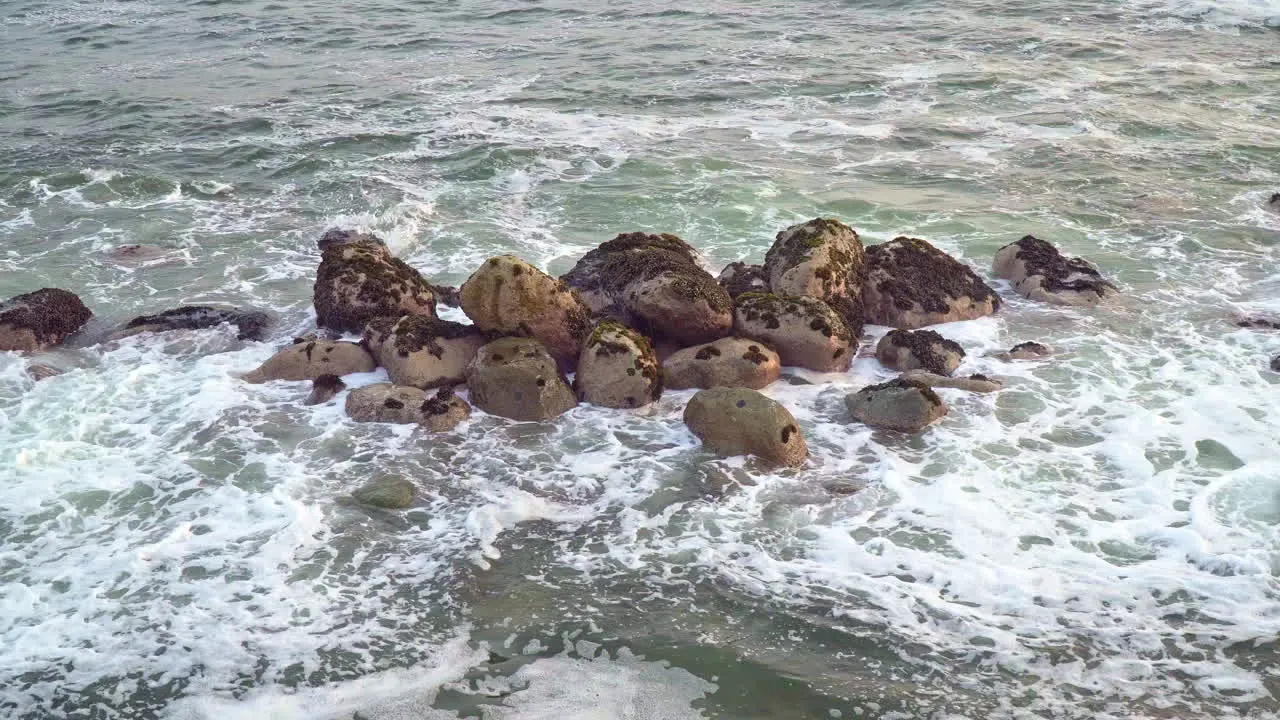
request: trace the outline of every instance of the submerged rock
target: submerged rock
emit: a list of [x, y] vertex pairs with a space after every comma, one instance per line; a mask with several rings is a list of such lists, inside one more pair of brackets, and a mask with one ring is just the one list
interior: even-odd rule
[[227, 324], [236, 326], [238, 339], [258, 341], [262, 339], [270, 322], [269, 316], [263, 311], [233, 309], [208, 306], [183, 306], [153, 315], [139, 316], [129, 321], [122, 330], [112, 334], [111, 339], [119, 339], [146, 332], [158, 333], [162, 332], [207, 329]]
[[128, 244], [114, 247], [104, 253], [107, 260], [113, 263], [124, 266], [140, 266], [174, 258], [178, 251], [174, 248], [143, 244]]
[[481, 330], [536, 339], [552, 354], [563, 373], [574, 368], [591, 327], [590, 310], [572, 288], [516, 257], [510, 255], [491, 258], [472, 274], [460, 289], [460, 303], [464, 312]]
[[1243, 328], [1252, 329], [1273, 330], [1280, 329], [1280, 317], [1253, 314], [1238, 316], [1235, 321], [1235, 326]]
[[904, 372], [901, 377], [905, 380], [918, 382], [933, 388], [939, 387], [959, 389], [977, 393], [990, 393], [1002, 388], [1003, 384], [984, 375], [975, 374], [962, 378], [950, 377], [936, 374], [923, 370], [917, 369]]
[[739, 295], [749, 292], [769, 292], [769, 283], [765, 268], [761, 265], [747, 264], [743, 262], [734, 262], [726, 266], [721, 272], [717, 279], [718, 284], [726, 290], [730, 297], [736, 299]]
[[988, 355], [1005, 361], [1016, 360], [1035, 360], [1044, 358], [1053, 354], [1053, 348], [1047, 344], [1031, 341], [1017, 344], [1007, 351], [996, 352]]
[[898, 378], [887, 382], [865, 387], [846, 397], [846, 405], [855, 419], [869, 426], [911, 433], [917, 432], [944, 416], [948, 409], [943, 400], [926, 385], [918, 381]]
[[16, 296], [0, 304], [0, 351], [37, 352], [59, 345], [85, 325], [92, 316], [92, 312], [87, 308], [77, 295], [68, 291], [54, 288], [44, 288], [33, 292]]
[[256, 369], [246, 373], [243, 377], [247, 382], [255, 384], [278, 380], [291, 381], [315, 380], [326, 375], [342, 376], [348, 374], [373, 371], [377, 366], [373, 356], [357, 343], [327, 340], [303, 340], [279, 351]]
[[391, 477], [374, 481], [354, 491], [351, 496], [358, 502], [363, 505], [385, 509], [404, 509], [411, 506], [416, 489], [413, 483], [403, 478]]
[[596, 313], [616, 319], [659, 342], [669, 342], [682, 346], [712, 341], [728, 335], [732, 325], [732, 301], [727, 291], [698, 264], [696, 251], [677, 236], [669, 234], [655, 235], [638, 232], [620, 235], [586, 254], [562, 279], [580, 292], [584, 300]]
[[1074, 306], [1094, 306], [1108, 296], [1118, 291], [1115, 285], [1105, 279], [1094, 265], [1083, 259], [1064, 256], [1050, 243], [1028, 235], [1014, 243], [1004, 246], [997, 252], [992, 270], [996, 276], [1010, 280], [1016, 292], [1025, 297], [1054, 304]]
[[326, 403], [339, 393], [346, 389], [346, 385], [338, 375], [328, 374], [316, 378], [313, 382], [312, 391], [304, 403], [307, 407]]
[[519, 421], [536, 421], [554, 418], [575, 407], [577, 403], [574, 395], [545, 346], [535, 339], [508, 337], [487, 344], [478, 351], [467, 371], [467, 381], [473, 404], [487, 413]]
[[584, 347], [579, 361], [573, 387], [579, 401], [610, 408], [634, 408], [652, 403], [661, 396], [663, 389], [662, 373], [657, 356], [648, 340], [638, 333], [614, 321], [604, 321], [596, 326]]
[[1280, 372], [1280, 355], [1278, 355], [1272, 359], [1270, 365], [1271, 370], [1276, 372]]
[[671, 389], [730, 387], [742, 387], [759, 390], [777, 380], [781, 373], [781, 362], [778, 354], [761, 342], [739, 337], [728, 337], [713, 342], [684, 349], [673, 354], [663, 362], [664, 383]]
[[408, 385], [426, 389], [465, 382], [466, 370], [479, 348], [493, 338], [475, 326], [462, 324], [431, 317], [409, 315], [398, 318], [378, 318], [367, 325], [362, 342], [387, 371], [392, 382], [398, 385]]
[[737, 298], [735, 312], [735, 335], [764, 343], [776, 352], [784, 365], [797, 366], [825, 372], [838, 372], [848, 370], [855, 354], [857, 339], [848, 328], [840, 314], [821, 300], [811, 297], [787, 297], [770, 294], [748, 293]]
[[64, 371], [49, 365], [36, 363], [29, 365], [26, 370], [29, 377], [37, 382], [63, 374]]
[[319, 326], [342, 332], [361, 332], [369, 321], [383, 316], [420, 315], [435, 317], [435, 299], [430, 286], [415, 269], [394, 256], [381, 240], [373, 235], [348, 231], [330, 230], [318, 242], [322, 255], [314, 286], [313, 302]]
[[840, 314], [855, 337], [862, 335], [863, 313], [862, 293], [868, 270], [865, 252], [857, 232], [837, 220], [820, 218], [790, 227], [778, 233], [766, 257], [765, 267], [771, 293], [784, 296], [809, 296], [821, 299]]
[[1280, 213], [1280, 192], [1276, 192], [1270, 197], [1266, 205], [1268, 209], [1274, 212]]
[[900, 237], [889, 242], [866, 248], [869, 274], [863, 289], [864, 315], [866, 322], [902, 329], [915, 329], [929, 325], [979, 318], [994, 313], [1002, 304], [997, 294], [967, 266], [921, 239]]
[[345, 405], [346, 414], [354, 421], [406, 424], [416, 423], [433, 432], [444, 432], [452, 429], [471, 415], [471, 407], [449, 387], [440, 388], [433, 396], [416, 387], [398, 386], [387, 382], [355, 388], [348, 394]]
[[893, 330], [885, 335], [876, 346], [876, 358], [887, 367], [900, 370], [924, 369], [937, 375], [951, 375], [959, 366], [965, 355], [963, 348], [957, 343], [945, 338], [934, 331], [926, 330], [911, 331], [901, 330]]
[[722, 456], [753, 455], [778, 464], [793, 466], [801, 465], [808, 456], [807, 444], [796, 420], [784, 406], [754, 390], [743, 388], [715, 388], [698, 391], [684, 409], [683, 419], [692, 432], [712, 451]]

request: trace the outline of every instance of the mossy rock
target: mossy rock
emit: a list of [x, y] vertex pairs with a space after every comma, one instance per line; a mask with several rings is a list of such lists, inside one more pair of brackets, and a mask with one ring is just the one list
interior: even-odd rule
[[877, 359], [886, 366], [894, 369], [905, 370], [923, 369], [938, 375], [949, 376], [958, 368], [965, 356], [965, 350], [957, 343], [929, 330], [908, 331], [904, 330], [892, 330], [883, 337], [877, 345], [876, 352]]
[[494, 339], [494, 334], [482, 331], [475, 326], [424, 316], [409, 315], [398, 318], [380, 318], [368, 323], [362, 342], [387, 371], [393, 383], [428, 389], [465, 382], [466, 369], [480, 347]]
[[573, 387], [579, 401], [612, 408], [635, 408], [649, 404], [660, 398], [663, 390], [663, 376], [657, 356], [647, 338], [633, 330], [613, 321], [603, 321], [596, 326], [582, 351]]
[[83, 327], [93, 315], [75, 293], [55, 288], [44, 288], [11, 298], [0, 305], [0, 351], [38, 352], [60, 344]]
[[366, 506], [384, 509], [403, 509], [411, 507], [416, 490], [413, 483], [403, 478], [395, 477], [390, 477], [374, 481], [354, 491], [351, 496], [361, 504]]
[[856, 353], [857, 341], [840, 314], [822, 300], [810, 297], [796, 297], [759, 293], [745, 293], [737, 298], [734, 319], [734, 335], [764, 343], [776, 352], [784, 365], [802, 367], [824, 372], [841, 372], [848, 370]]
[[1116, 286], [1104, 278], [1093, 264], [1081, 258], [1067, 257], [1051, 244], [1028, 234], [1014, 243], [1004, 246], [997, 252], [993, 267], [994, 275], [1011, 281], [1015, 291], [1027, 298], [1060, 305], [1091, 307], [1119, 291]]
[[863, 322], [862, 291], [868, 272], [865, 250], [855, 230], [837, 220], [820, 218], [792, 226], [778, 233], [775, 241], [766, 255], [765, 270], [771, 292], [779, 295], [815, 297], [825, 302], [841, 314], [853, 334], [861, 335]]
[[416, 270], [391, 254], [389, 249], [377, 237], [346, 231], [330, 231], [320, 241], [322, 255], [314, 286], [313, 302], [319, 326], [341, 332], [362, 332], [369, 321], [380, 317], [410, 314], [435, 317], [435, 299], [429, 284]]
[[972, 269], [925, 241], [915, 238], [899, 237], [889, 242], [867, 248], [868, 277], [863, 289], [864, 319], [869, 323], [903, 329], [915, 329], [930, 325], [978, 318], [994, 313], [1001, 305], [1000, 298]]

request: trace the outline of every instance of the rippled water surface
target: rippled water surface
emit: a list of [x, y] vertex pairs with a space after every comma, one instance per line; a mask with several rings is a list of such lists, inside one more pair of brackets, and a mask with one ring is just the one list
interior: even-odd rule
[[[1276, 0], [1166, 0], [1003, 2], [416, 0], [7, 0], [0, 8], [0, 298], [50, 285], [77, 291], [97, 315], [83, 339], [44, 358], [0, 357], [0, 716], [30, 718], [486, 718], [1274, 718], [1280, 711], [1280, 377], [1266, 369], [1280, 334], [1234, 328], [1233, 312], [1280, 310], [1280, 217], [1262, 206], [1280, 187], [1280, 7]], [[814, 453], [805, 469], [787, 472], [704, 454], [679, 418], [691, 391], [669, 392], [652, 408], [628, 413], [583, 406], [552, 423], [512, 423], [481, 415], [445, 437], [346, 421], [339, 404], [304, 408], [305, 383], [246, 384], [236, 378], [315, 323], [310, 304], [319, 233], [332, 226], [371, 229], [434, 281], [458, 284], [488, 255], [513, 252], [557, 274], [618, 231], [673, 231], [701, 248], [711, 264], [760, 259], [779, 228], [819, 215], [841, 217], [873, 244], [904, 233], [929, 239], [986, 274], [995, 249], [1030, 232], [1098, 262], [1125, 291], [1121, 300], [1093, 312], [1031, 304], [997, 283], [1008, 304], [997, 316], [937, 328], [969, 350], [963, 370], [1004, 376], [1008, 388], [988, 397], [944, 390], [952, 412], [928, 433], [906, 439], [847, 422], [842, 396], [889, 373], [865, 353], [847, 374], [792, 373], [767, 391], [795, 411]], [[117, 322], [189, 302], [264, 307], [278, 318], [267, 342], [240, 342], [229, 329], [91, 343]], [[370, 479], [400, 473], [419, 484], [416, 506], [400, 515], [363, 510], [343, 498]], [[1050, 361], [1005, 364], [983, 354], [1031, 338], [1059, 348]], [[133, 268], [109, 262], [110, 249], [133, 242], [172, 248], [165, 261]], [[25, 373], [32, 360], [74, 369], [37, 385]]]

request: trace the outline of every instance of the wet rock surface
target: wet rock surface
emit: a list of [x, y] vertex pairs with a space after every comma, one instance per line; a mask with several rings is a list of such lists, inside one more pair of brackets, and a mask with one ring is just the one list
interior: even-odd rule
[[903, 380], [918, 382], [933, 388], [939, 387], [957, 389], [978, 393], [988, 393], [996, 391], [1004, 387], [1001, 382], [980, 374], [974, 374], [967, 377], [952, 377], [934, 374], [922, 369], [905, 371], [901, 376]]
[[33, 292], [16, 296], [0, 304], [0, 351], [37, 352], [59, 345], [83, 327], [93, 315], [75, 293], [55, 288], [44, 288]]
[[876, 349], [876, 358], [887, 367], [900, 370], [923, 369], [938, 375], [951, 375], [960, 365], [965, 355], [963, 348], [957, 343], [945, 338], [936, 332], [928, 330], [909, 331], [903, 330], [893, 330], [886, 334], [878, 343]]
[[311, 392], [304, 403], [307, 407], [326, 403], [348, 387], [338, 375], [327, 374], [316, 378], [313, 383]]
[[726, 266], [717, 278], [717, 282], [724, 288], [731, 298], [736, 298], [743, 293], [752, 292], [769, 292], [769, 281], [764, 266], [760, 265], [747, 264], [743, 262], [734, 262]]
[[1092, 307], [1119, 290], [1116, 286], [1104, 278], [1093, 264], [1081, 258], [1066, 257], [1050, 243], [1029, 235], [998, 250], [993, 266], [993, 272], [998, 277], [1010, 280], [1016, 292], [1027, 298], [1060, 305]]
[[854, 419], [869, 426], [911, 433], [918, 432], [945, 415], [948, 409], [943, 400], [926, 385], [918, 381], [900, 378], [888, 382], [866, 387], [846, 397], [846, 404]]
[[863, 287], [864, 317], [866, 322], [902, 329], [915, 329], [929, 325], [977, 318], [992, 314], [1001, 306], [1000, 298], [972, 269], [922, 239], [899, 237], [889, 242], [867, 248], [868, 278]]
[[856, 353], [857, 340], [837, 312], [821, 300], [810, 297], [787, 297], [770, 294], [748, 293], [737, 298], [734, 316], [734, 335], [758, 341], [775, 350], [784, 365], [802, 367], [824, 372], [841, 372], [849, 368]]
[[708, 449], [722, 456], [753, 455], [780, 465], [799, 466], [808, 458], [808, 448], [800, 428], [793, 415], [780, 403], [756, 391], [745, 388], [714, 388], [698, 391], [686, 406], [683, 417], [686, 424]]
[[398, 318], [380, 318], [370, 322], [366, 327], [362, 343], [382, 367], [386, 369], [393, 383], [427, 389], [464, 382], [466, 370], [479, 348], [494, 338], [475, 326], [424, 316], [408, 315]]
[[354, 389], [348, 393], [345, 405], [346, 414], [354, 421], [402, 424], [417, 424], [433, 432], [444, 432], [452, 429], [471, 415], [471, 408], [464, 400], [456, 395], [451, 388], [441, 388], [434, 395], [415, 387], [393, 385], [389, 383], [379, 383]]
[[612, 408], [636, 408], [652, 403], [661, 396], [663, 389], [663, 375], [656, 353], [648, 340], [638, 333], [614, 321], [603, 321], [596, 326], [584, 347], [578, 365], [573, 387], [579, 401]]
[[244, 375], [246, 381], [254, 384], [278, 380], [291, 381], [313, 380], [326, 375], [342, 376], [347, 374], [373, 371], [377, 366], [373, 356], [361, 345], [353, 342], [326, 340], [301, 340], [279, 351], [260, 366]]
[[335, 230], [327, 232], [318, 243], [322, 256], [313, 289], [313, 301], [319, 326], [342, 332], [362, 332], [368, 322], [379, 317], [410, 314], [434, 317], [436, 304], [431, 287], [416, 270], [392, 255], [381, 239], [369, 234]]
[[536, 421], [554, 418], [575, 407], [577, 403], [573, 393], [545, 346], [533, 339], [508, 337], [484, 345], [477, 353], [467, 370], [467, 382], [473, 404], [488, 414], [520, 421]]
[[390, 477], [377, 480], [359, 488], [352, 493], [352, 497], [361, 504], [370, 507], [385, 509], [404, 509], [411, 506], [416, 490], [413, 483], [403, 478], [395, 477]]
[[670, 389], [729, 387], [742, 387], [759, 390], [777, 380], [781, 373], [781, 361], [777, 353], [761, 342], [744, 338], [731, 337], [677, 351], [662, 362], [665, 385]]

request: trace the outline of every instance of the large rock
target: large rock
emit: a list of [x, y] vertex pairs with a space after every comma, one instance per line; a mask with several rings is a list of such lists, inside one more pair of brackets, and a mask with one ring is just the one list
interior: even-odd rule
[[399, 386], [388, 383], [379, 383], [354, 389], [346, 396], [345, 411], [353, 421], [405, 424], [416, 423], [433, 432], [444, 432], [452, 429], [471, 415], [471, 408], [466, 402], [456, 395], [451, 387], [440, 388], [434, 395], [415, 387]]
[[612, 408], [635, 408], [654, 402], [661, 396], [663, 389], [662, 371], [656, 354], [648, 340], [638, 333], [614, 321], [602, 321], [593, 331], [583, 349], [578, 365], [573, 387], [579, 401]]
[[988, 355], [1004, 361], [1017, 360], [1036, 360], [1045, 358], [1053, 354], [1053, 348], [1047, 344], [1031, 341], [1016, 344], [1009, 350], [992, 353]]
[[753, 455], [778, 464], [796, 466], [802, 464], [808, 456], [808, 448], [798, 424], [792, 415], [784, 406], [754, 390], [743, 388], [715, 388], [698, 391], [684, 409], [683, 419], [692, 432], [712, 451], [723, 456]]
[[258, 341], [262, 339], [270, 323], [268, 314], [262, 311], [204, 306], [183, 306], [156, 314], [136, 317], [125, 324], [123, 329], [112, 334], [111, 339], [120, 339], [138, 334], [207, 329], [226, 324], [236, 326], [238, 339]]
[[726, 266], [717, 278], [717, 282], [724, 288], [731, 298], [736, 298], [740, 295], [749, 292], [769, 292], [769, 282], [767, 274], [763, 265], [747, 264], [743, 262], [733, 262]]
[[562, 279], [577, 289], [595, 312], [615, 319], [642, 332], [656, 341], [673, 343], [682, 346], [712, 341], [728, 335], [732, 326], [732, 301], [728, 293], [699, 265], [696, 251], [681, 239], [671, 234], [653, 235], [637, 232], [618, 236], [586, 254]]
[[337, 230], [325, 233], [319, 243], [323, 256], [315, 279], [313, 300], [319, 326], [342, 332], [361, 332], [369, 321], [379, 317], [409, 314], [434, 317], [436, 304], [431, 288], [417, 271], [393, 255], [382, 241], [373, 235]]
[[359, 344], [351, 342], [326, 340], [305, 340], [293, 344], [279, 351], [256, 369], [247, 373], [243, 376], [246, 381], [255, 384], [278, 380], [293, 381], [314, 380], [325, 375], [342, 376], [347, 374], [373, 371], [377, 366], [373, 357]]
[[411, 506], [416, 489], [412, 482], [400, 477], [389, 477], [376, 480], [354, 491], [351, 496], [362, 505], [385, 509], [404, 509]]
[[790, 227], [778, 233], [774, 243], [766, 255], [765, 268], [772, 293], [785, 296], [811, 296], [822, 300], [841, 314], [853, 335], [857, 337], [862, 334], [863, 315], [862, 290], [868, 272], [864, 248], [856, 232], [837, 220], [820, 218]]
[[905, 371], [901, 376], [903, 380], [918, 382], [932, 388], [940, 387], [958, 389], [978, 393], [990, 393], [1002, 388], [1003, 384], [984, 375], [976, 374], [961, 378], [951, 377], [936, 374], [920, 369]]
[[710, 343], [687, 348], [673, 354], [663, 364], [664, 383], [671, 389], [730, 387], [742, 387], [761, 390], [779, 378], [781, 371], [781, 362], [778, 354], [761, 342], [744, 338], [730, 337]]
[[839, 372], [848, 370], [856, 353], [857, 337], [852, 334], [839, 313], [819, 299], [810, 297], [785, 297], [772, 294], [748, 293], [737, 298], [735, 310], [735, 335], [761, 342], [776, 351], [784, 365], [795, 366], [826, 372]]
[[346, 389], [346, 385], [338, 375], [327, 374], [316, 378], [313, 382], [312, 390], [304, 404], [309, 407], [326, 403], [339, 393]]
[[14, 297], [0, 304], [0, 351], [38, 352], [60, 344], [68, 337], [82, 328], [93, 314], [74, 293], [56, 288], [46, 288]]
[[917, 432], [946, 414], [948, 408], [939, 396], [925, 384], [912, 380], [898, 378], [888, 382], [865, 387], [846, 397], [846, 405], [855, 419], [870, 426], [908, 432]]
[[521, 421], [534, 421], [554, 418], [576, 406], [575, 396], [545, 346], [535, 339], [508, 337], [487, 344], [478, 351], [467, 371], [467, 382], [474, 405], [490, 414]]
[[877, 359], [887, 367], [900, 370], [924, 369], [937, 375], [951, 375], [959, 366], [965, 355], [963, 347], [931, 330], [908, 331], [904, 330], [892, 330], [881, 339], [876, 348]]
[[999, 296], [967, 266], [921, 239], [899, 237], [889, 242], [867, 248], [868, 278], [863, 287], [864, 317], [867, 322], [902, 329], [913, 329], [940, 323], [974, 319], [991, 314], [1001, 306]]
[[493, 338], [475, 326], [424, 316], [407, 315], [399, 318], [380, 318], [370, 322], [366, 328], [363, 343], [387, 371], [392, 382], [398, 385], [407, 385], [426, 389], [465, 382], [466, 370], [479, 348]]
[[996, 254], [993, 271], [996, 276], [1010, 280], [1016, 292], [1030, 299], [1061, 305], [1091, 307], [1117, 291], [1116, 286], [1104, 278], [1095, 266], [1083, 259], [1064, 256], [1050, 243], [1028, 235], [1014, 243], [1002, 247]]
[[480, 330], [522, 336], [538, 340], [555, 359], [564, 373], [573, 369], [591, 327], [590, 311], [573, 289], [513, 255], [490, 258], [464, 283], [459, 292], [461, 308]]

